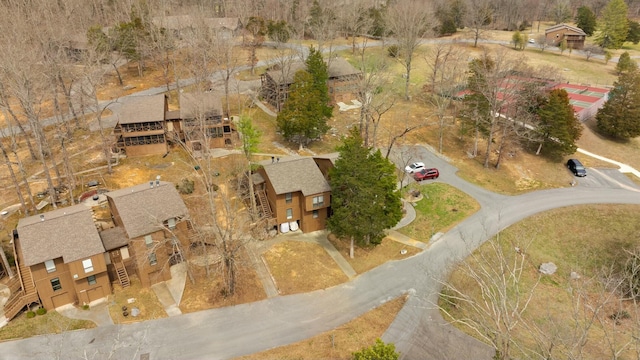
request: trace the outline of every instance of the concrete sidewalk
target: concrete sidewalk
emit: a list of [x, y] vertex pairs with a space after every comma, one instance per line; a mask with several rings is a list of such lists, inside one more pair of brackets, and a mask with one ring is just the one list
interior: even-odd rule
[[166, 281], [155, 284], [151, 286], [158, 299], [163, 306], [168, 316], [175, 316], [183, 314], [178, 306], [183, 294], [186, 281], [186, 275], [187, 265], [185, 262], [171, 266], [170, 270], [171, 274], [171, 279]]
[[85, 310], [77, 307], [72, 304], [68, 304], [58, 308], [55, 310], [62, 315], [69, 318], [83, 320], [93, 321], [98, 327], [102, 326], [113, 325], [114, 323], [109, 313], [108, 306], [108, 301], [106, 297], [89, 303], [89, 309]]

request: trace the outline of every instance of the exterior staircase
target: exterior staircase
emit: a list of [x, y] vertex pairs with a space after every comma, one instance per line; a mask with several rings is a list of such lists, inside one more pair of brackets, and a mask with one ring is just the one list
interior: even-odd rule
[[130, 284], [130, 280], [127, 272], [124, 263], [120, 262], [115, 262], [114, 264], [118, 278], [122, 287], [124, 288], [129, 286]]
[[274, 215], [273, 214], [271, 210], [270, 205], [266, 196], [266, 194], [264, 190], [260, 190], [256, 191], [256, 196], [258, 200], [258, 205], [262, 214], [263, 218], [270, 218]]
[[39, 297], [37, 293], [31, 272], [29, 268], [18, 263], [18, 276], [11, 280], [8, 287], [10, 288], [11, 292], [10, 298], [9, 298], [4, 307], [5, 317], [9, 320], [13, 319], [18, 314], [26, 307], [32, 304], [40, 301]]

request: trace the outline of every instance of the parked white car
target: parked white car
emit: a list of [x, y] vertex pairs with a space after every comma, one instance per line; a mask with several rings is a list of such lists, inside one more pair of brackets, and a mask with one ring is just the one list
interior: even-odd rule
[[412, 174], [425, 168], [425, 164], [422, 162], [415, 162], [405, 167], [405, 171], [410, 174]]

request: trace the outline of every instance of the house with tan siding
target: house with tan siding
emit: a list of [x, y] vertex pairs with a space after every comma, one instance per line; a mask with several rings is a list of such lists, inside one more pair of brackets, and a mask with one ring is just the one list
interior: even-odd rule
[[[342, 58], [334, 58], [327, 62], [327, 70], [328, 76], [327, 85], [329, 94], [332, 104], [339, 102], [345, 102], [357, 98], [358, 83], [362, 76], [362, 72], [353, 67], [349, 62]], [[261, 97], [278, 111], [280, 111], [288, 97], [289, 90], [294, 81], [294, 76], [298, 71], [306, 69], [306, 64], [302, 62], [294, 62], [283, 66], [279, 66], [268, 71], [261, 75]]]
[[180, 94], [180, 113], [179, 117], [181, 120], [182, 140], [190, 150], [200, 151], [207, 148], [217, 148], [232, 147], [237, 144], [239, 137], [235, 125], [229, 118], [224, 116], [222, 107], [221, 94], [211, 91], [199, 93], [184, 93]]
[[118, 121], [113, 130], [117, 149], [125, 152], [127, 156], [139, 156], [155, 154], [164, 154], [168, 152], [169, 148], [166, 133], [166, 123], [165, 118], [168, 108], [167, 97], [163, 94], [148, 96], [137, 96], [129, 97], [123, 105], [118, 117]]
[[115, 229], [109, 229], [109, 233], [104, 236], [109, 239], [109, 259], [113, 263], [131, 258], [137, 274], [143, 287], [171, 279], [170, 265], [181, 262], [183, 254], [182, 250], [188, 248], [191, 225], [186, 207], [174, 185], [168, 182], [156, 181], [148, 184], [143, 184], [106, 193]]
[[580, 28], [563, 23], [549, 27], [545, 31], [545, 37], [548, 44], [559, 47], [562, 41], [566, 41], [567, 47], [573, 49], [583, 49], [587, 34]]
[[325, 229], [330, 210], [330, 200], [331, 190], [328, 182], [318, 165], [312, 157], [288, 157], [283, 159], [278, 158], [262, 163], [262, 167], [253, 176], [256, 198], [264, 217], [271, 219], [269, 223], [277, 227], [278, 232], [283, 233], [299, 229], [304, 233]]
[[[10, 319], [25, 307], [35, 302], [40, 302], [45, 309], [52, 309], [68, 304], [79, 304], [88, 303], [108, 296], [111, 292], [111, 285], [107, 272], [105, 250], [94, 222], [91, 209], [82, 204], [59, 209], [42, 214], [20, 219], [13, 238], [13, 244], [16, 255], [16, 265], [19, 274], [18, 281], [19, 290], [13, 288], [11, 297], [5, 306], [5, 315]], [[23, 301], [14, 301], [15, 296], [23, 296]]]

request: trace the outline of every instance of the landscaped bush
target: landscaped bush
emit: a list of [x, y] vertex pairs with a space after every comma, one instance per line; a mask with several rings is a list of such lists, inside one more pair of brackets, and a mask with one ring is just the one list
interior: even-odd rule
[[37, 309], [36, 312], [37, 315], [43, 315], [47, 313], [45, 312], [47, 312], [45, 308], [40, 307], [40, 308]]
[[32, 311], [28, 311], [26, 314], [26, 317], [29, 318], [34, 318], [36, 315], [36, 313]]

